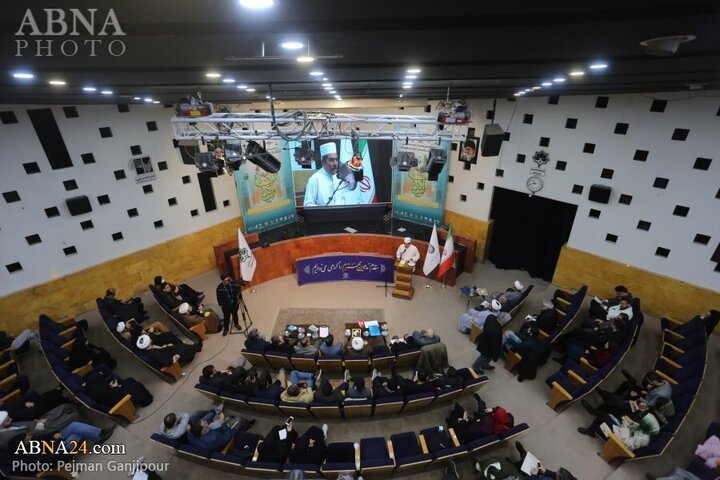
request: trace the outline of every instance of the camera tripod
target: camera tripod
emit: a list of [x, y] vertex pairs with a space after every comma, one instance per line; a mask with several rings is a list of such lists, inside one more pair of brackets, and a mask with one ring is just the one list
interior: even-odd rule
[[243, 298], [242, 289], [242, 283], [238, 287], [238, 299], [239, 311], [241, 315], [243, 326], [236, 331], [233, 331], [233, 323], [235, 322], [229, 321], [228, 324], [228, 334], [232, 335], [235, 334], [244, 334], [247, 338], [247, 333], [252, 326], [253, 322], [251, 318], [248, 310]]

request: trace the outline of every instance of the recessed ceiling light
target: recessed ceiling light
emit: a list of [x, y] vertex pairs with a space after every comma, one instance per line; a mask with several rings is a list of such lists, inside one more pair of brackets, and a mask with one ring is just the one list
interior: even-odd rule
[[17, 72], [12, 74], [13, 77], [17, 79], [31, 79], [35, 77], [32, 73], [24, 72]]
[[555, 83], [562, 83], [566, 81], [567, 80], [563, 77], [556, 77], [558, 78], [554, 78], [553, 81]]
[[417, 79], [417, 75], [406, 75], [405, 78], [408, 79]]
[[527, 93], [532, 91], [532, 89], [526, 89], [523, 91]]
[[513, 94], [515, 95], [513, 96], [517, 96], [524, 95], [525, 92], [518, 92]]
[[235, 79], [231, 78], [223, 78], [223, 83], [234, 83], [235, 81]]
[[582, 76], [586, 73], [584, 71], [580, 70], [576, 71], [572, 71], [568, 74], [571, 76]]
[[539, 86], [533, 86], [532, 89], [533, 91], [541, 89], [541, 87]]
[[133, 100], [140, 101], [138, 100], [142, 100], [142, 98], [140, 97], [133, 97]]
[[608, 65], [604, 63], [594, 63], [589, 66], [590, 69], [595, 70], [600, 70], [604, 69], [608, 67]]
[[153, 99], [148, 97], [147, 97], [143, 99], [145, 103], [146, 102], [149, 103], [153, 101]]
[[83, 87], [82, 90], [86, 92], [95, 92], [97, 89], [94, 87]]
[[290, 50], [296, 50], [301, 48], [304, 47], [304, 44], [300, 42], [292, 41], [288, 41], [280, 44], [280, 47]]
[[221, 77], [221, 74], [216, 72], [208, 72], [207, 74], [206, 72], [206, 77], [211, 78], [217, 78]]
[[300, 63], [310, 63], [314, 61], [314, 57], [308, 56], [298, 56], [296, 60]]
[[254, 88], [249, 88], [245, 91], [250, 92], [254, 92], [257, 90]]
[[407, 70], [408, 75], [409, 74], [416, 74], [421, 73], [421, 69], [417, 68], [411, 68]]
[[552, 84], [552, 82], [548, 82], [550, 81], [546, 82], [542, 82], [541, 85], [545, 87], [553, 85]]
[[160, 102], [159, 100], [155, 100], [151, 103], [155, 104], [159, 104]]
[[63, 86], [66, 85], [66, 82], [61, 80], [50, 80], [48, 83], [51, 85], [59, 86]]
[[403, 94], [399, 94], [399, 98], [403, 98]]
[[322, 80], [323, 81], [328, 81], [328, 78], [327, 77], [323, 77]]
[[328, 93], [332, 94], [336, 94], [337, 93], [336, 90], [329, 90]]
[[332, 87], [332, 83], [323, 83], [322, 86], [325, 87]]
[[411, 89], [412, 87], [412, 85], [403, 85], [403, 89]]
[[309, 74], [312, 76], [322, 76], [323, 74], [323, 72], [318, 70], [317, 70], [309, 72]]
[[239, 0], [240, 5], [246, 8], [255, 9], [264, 9], [272, 7], [274, 3], [274, 0]]
[[403, 85], [408, 85], [412, 86], [413, 84], [412, 82], [408, 81], [404, 82], [403, 81]]
[[102, 89], [101, 94], [106, 95], [112, 95], [113, 93], [113, 91], [109, 90], [103, 90]]
[[243, 84], [237, 86], [238, 89], [248, 89], [248, 86]]

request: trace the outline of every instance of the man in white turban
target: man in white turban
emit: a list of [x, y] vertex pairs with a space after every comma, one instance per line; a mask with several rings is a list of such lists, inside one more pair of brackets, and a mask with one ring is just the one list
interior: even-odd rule
[[320, 146], [320, 152], [322, 168], [313, 174], [309, 179], [305, 189], [304, 206], [315, 206], [338, 205], [345, 204], [344, 200], [343, 187], [340, 186], [341, 180], [336, 175], [339, 163], [337, 149], [335, 142], [329, 142]]
[[399, 246], [396, 252], [396, 257], [399, 261], [407, 263], [410, 266], [414, 266], [419, 259], [420, 255], [417, 247], [412, 244], [410, 236], [403, 239], [403, 243]]

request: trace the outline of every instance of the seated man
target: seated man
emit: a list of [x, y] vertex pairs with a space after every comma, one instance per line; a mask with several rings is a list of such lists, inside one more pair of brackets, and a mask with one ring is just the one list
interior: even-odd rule
[[207, 414], [191, 423], [190, 428], [187, 434], [187, 442], [192, 446], [214, 452], [220, 451], [228, 444], [240, 427], [241, 422], [231, 417], [226, 418], [222, 410], [215, 409], [206, 413]]
[[524, 285], [518, 279], [505, 291], [492, 294], [486, 301], [489, 301], [496, 298], [502, 305], [501, 310], [503, 312], [509, 312], [516, 306], [522, 296], [522, 293], [524, 289]]
[[[13, 437], [8, 442], [8, 447], [13, 446], [12, 452], [18, 451], [19, 444], [31, 440], [43, 442], [59, 441], [68, 452], [79, 448], [83, 441], [90, 441], [96, 445], [100, 445], [104, 443], [112, 436], [115, 426], [103, 429], [89, 424], [77, 421], [74, 421], [62, 428], [48, 428], [42, 431], [38, 430], [31, 432], [23, 432], [19, 429], [13, 431]], [[32, 450], [29, 445], [25, 445], [27, 452]], [[0, 414], [0, 419], [2, 419], [2, 414]]]
[[346, 346], [344, 353], [346, 359], [357, 359], [368, 358], [372, 352], [372, 348], [367, 340], [364, 340], [360, 337], [353, 337], [350, 342], [348, 346]]
[[[281, 383], [280, 378], [273, 383], [269, 373], [266, 372], [258, 375], [255, 387], [253, 391], [253, 396], [270, 400], [279, 401], [284, 388]], [[280, 370], [285, 375], [283, 369]]]
[[291, 384], [280, 394], [280, 400], [284, 402], [297, 403], [311, 403], [314, 398], [314, 394], [312, 388], [305, 384]]
[[344, 347], [342, 343], [334, 343], [334, 337], [332, 334], [328, 334], [328, 336], [322, 341], [320, 343], [319, 349], [322, 355], [329, 356], [337, 356], [341, 354]]
[[628, 320], [632, 319], [633, 315], [633, 311], [630, 297], [628, 296], [619, 299], [618, 304], [607, 307], [603, 307], [605, 315], [598, 318], [590, 317], [583, 322], [582, 326], [585, 328], [589, 328], [601, 325], [618, 317], [623, 314], [627, 317]]
[[483, 400], [475, 392], [474, 397], [477, 403], [477, 411], [471, 416], [460, 404], [456, 403], [448, 419], [448, 425], [455, 430], [461, 444], [467, 444], [475, 440], [491, 434], [506, 431], [513, 427], [513, 421], [511, 416], [502, 407], [488, 408]]
[[176, 291], [176, 287], [166, 281], [165, 283], [161, 284], [160, 290], [158, 293], [158, 297], [165, 306], [170, 309], [173, 310], [179, 307], [184, 301], [181, 295]]
[[265, 462], [284, 463], [288, 457], [291, 447], [296, 441], [298, 436], [296, 431], [293, 428], [293, 417], [288, 417], [284, 425], [278, 425], [272, 428], [265, 438], [263, 442], [259, 444], [258, 449], [259, 455], [258, 460]]
[[266, 340], [261, 336], [256, 328], [253, 328], [248, 331], [246, 342], [245, 340], [245, 348], [249, 350], [259, 351], [264, 352], [271, 349], [272, 343]]
[[180, 344], [184, 343], [178, 336], [173, 333], [161, 322], [157, 321], [145, 327], [139, 325], [132, 320], [125, 322], [118, 322], [116, 325], [116, 330], [125, 339], [135, 344], [141, 335], [149, 335], [155, 344]]
[[73, 404], [62, 404], [45, 413], [41, 418], [21, 421], [17, 421], [9, 415], [7, 410], [0, 411], [0, 448], [6, 448], [10, 439], [19, 434], [41, 435], [47, 432], [55, 432], [63, 430], [67, 426], [80, 420], [80, 415], [78, 407]]
[[632, 295], [624, 285], [619, 285], [614, 288], [616, 297], [615, 298], [602, 300], [596, 297], [592, 299], [590, 303], [589, 316], [593, 319], [602, 319], [606, 318], [608, 309], [610, 307], [618, 305], [622, 299], [627, 299], [629, 303], [632, 303]]
[[321, 403], [329, 405], [340, 405], [344, 400], [344, 396], [342, 388], [344, 385], [334, 388], [330, 382], [325, 378], [320, 379], [320, 386], [314, 393], [313, 402]]
[[217, 333], [220, 331], [221, 325], [220, 317], [211, 309], [205, 307], [201, 304], [197, 308], [188, 303], [184, 302], [178, 307], [178, 313], [182, 316], [184, 324], [188, 327], [194, 326], [204, 322], [207, 333]]
[[455, 387], [461, 387], [465, 381], [471, 380], [473, 378], [468, 368], [457, 369], [453, 366], [449, 366], [444, 374], [439, 376], [432, 380], [432, 382], [436, 388]]
[[223, 371], [219, 371], [212, 364], [203, 367], [202, 374], [199, 380], [200, 383], [207, 385], [226, 391], [236, 393], [240, 393], [241, 386], [245, 379], [248, 373], [254, 374], [254, 372], [249, 372], [241, 367], [235, 367], [229, 366]]
[[[193, 288], [186, 284], [175, 285], [169, 284], [173, 287], [172, 289], [173, 293], [178, 294], [183, 300], [196, 306], [200, 305], [205, 296], [204, 292], [194, 290]], [[162, 290], [163, 284], [168, 283], [162, 276], [156, 276], [154, 279], [154, 287], [159, 290]]]
[[16, 422], [21, 421], [29, 421], [42, 418], [47, 413], [59, 406], [73, 403], [62, 395], [63, 387], [58, 387], [40, 394], [32, 390], [26, 391], [19, 400], [9, 405], [4, 405], [0, 400], [0, 407], [7, 412], [9, 416]]
[[485, 302], [461, 315], [458, 321], [458, 329], [463, 333], [469, 334], [473, 323], [479, 327], [484, 329], [484, 325], [488, 317], [492, 315], [495, 316], [502, 326], [506, 324], [512, 319], [507, 312], [501, 312], [502, 306], [498, 300], [493, 300], [488, 304]]
[[295, 348], [295, 354], [299, 355], [303, 355], [312, 356], [316, 355], [318, 351], [318, 343], [311, 344], [308, 336], [306, 336], [297, 342], [294, 348]]
[[[534, 322], [537, 328], [542, 330], [548, 334], [554, 331], [558, 324], [557, 312], [556, 311], [553, 302], [550, 300], [543, 300], [540, 313], [536, 315], [529, 315], [525, 317], [526, 325], [530, 322]], [[525, 328], [524, 324], [523, 328]]]
[[[660, 428], [659, 421], [649, 409], [648, 405], [643, 402], [638, 402], [634, 407], [632, 412], [627, 415], [622, 416], [622, 421], [615, 416], [607, 413], [598, 411], [597, 416], [589, 427], [577, 427], [579, 433], [593, 437], [597, 435], [606, 441], [608, 437], [601, 427], [604, 423], [612, 432], [614, 426], [624, 426], [628, 429], [620, 429], [617, 434], [627, 448], [632, 451], [648, 445], [653, 437], [659, 432]], [[623, 435], [623, 431], [629, 433], [628, 435]]]
[[538, 368], [546, 363], [549, 357], [551, 349], [549, 344], [539, 338], [539, 329], [534, 322], [527, 322], [523, 326], [523, 328], [517, 335], [510, 330], [504, 331], [502, 341], [502, 348], [506, 351], [514, 351], [518, 353], [523, 357], [518, 367], [518, 381], [521, 382], [527, 379], [535, 379]]
[[92, 361], [95, 366], [103, 364], [107, 366], [112, 370], [117, 366], [117, 362], [106, 349], [95, 345], [89, 342], [81, 331], [76, 337], [68, 357], [68, 365], [73, 369], [81, 367]]
[[432, 328], [428, 328], [420, 331], [414, 331], [412, 335], [415, 343], [420, 346], [424, 346], [440, 342], [442, 340], [438, 335], [434, 334], [434, 330]]
[[394, 366], [390, 367], [391, 378], [396, 381], [400, 392], [405, 396], [433, 391], [435, 385], [433, 381], [428, 381], [428, 377], [426, 371], [416, 371], [412, 379], [405, 378], [397, 374]]
[[195, 346], [182, 343], [178, 344], [168, 343], [154, 343], [151, 335], [141, 335], [138, 339], [136, 343], [137, 348], [146, 352], [151, 359], [157, 364], [163, 367], [167, 367], [171, 366], [176, 362], [183, 366], [191, 363], [197, 351]]
[[397, 379], [390, 377], [384, 377], [374, 368], [372, 376], [372, 393], [374, 398], [376, 398], [394, 395], [403, 395], [403, 393], [399, 386]]
[[272, 335], [271, 340], [272, 345], [270, 350], [278, 352], [282, 352], [284, 353], [291, 354], [295, 353], [295, 349], [292, 345], [288, 343], [283, 335]]
[[417, 348], [414, 338], [411, 336], [407, 336], [404, 338], [399, 337], [398, 335], [394, 335], [390, 342], [390, 351], [396, 355], [404, 351], [411, 350]]
[[560, 363], [564, 363], [567, 359], [567, 353], [571, 351], [571, 344], [576, 344], [572, 349], [578, 349], [586, 350], [593, 346], [597, 348], [608, 342], [614, 342], [621, 346], [629, 334], [627, 330], [627, 318], [623, 312], [617, 318], [600, 324], [592, 328], [579, 328], [561, 336], [556, 343], [558, 349], [565, 352], [564, 356], [552, 358]]
[[103, 306], [113, 315], [122, 321], [126, 321], [133, 317], [138, 323], [142, 323], [147, 317], [144, 307], [140, 298], [136, 297], [126, 300], [121, 300], [116, 297], [116, 291], [113, 287], [106, 290], [106, 294], [102, 301]]
[[314, 426], [309, 427], [305, 433], [297, 438], [294, 448], [290, 451], [289, 458], [291, 463], [304, 464], [320, 465], [324, 462], [327, 455], [327, 448], [326, 444], [328, 425], [324, 423], [321, 428]]
[[372, 393], [365, 385], [365, 379], [361, 376], [351, 376], [349, 370], [345, 370], [344, 376], [345, 380], [345, 401], [352, 400], [363, 400], [372, 398]]

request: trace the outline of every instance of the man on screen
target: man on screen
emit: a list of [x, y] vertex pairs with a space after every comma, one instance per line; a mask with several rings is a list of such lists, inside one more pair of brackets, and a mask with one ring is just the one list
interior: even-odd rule
[[333, 142], [320, 145], [320, 151], [322, 168], [315, 173], [310, 177], [306, 186], [303, 207], [313, 206], [344, 205], [359, 203], [356, 193], [349, 190], [348, 186], [336, 176], [338, 170], [339, 162], [336, 144]]

